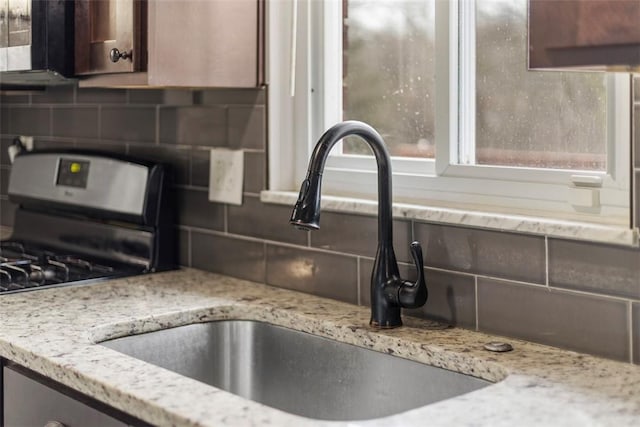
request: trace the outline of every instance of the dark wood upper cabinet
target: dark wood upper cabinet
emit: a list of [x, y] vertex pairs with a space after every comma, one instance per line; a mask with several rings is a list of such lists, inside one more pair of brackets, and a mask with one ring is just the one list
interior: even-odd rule
[[[76, 23], [76, 48], [77, 74], [86, 75], [80, 81], [80, 86], [109, 87], [257, 87], [264, 83], [264, 0], [147, 0], [77, 0]], [[133, 51], [132, 58], [127, 57], [115, 62], [111, 61], [111, 52], [115, 47], [120, 52]]]
[[640, 69], [640, 0], [529, 0], [529, 67], [533, 69], [554, 69], [558, 68], [583, 69], [602, 71], [636, 71]]
[[76, 0], [75, 19], [75, 70], [77, 75], [112, 73], [123, 73], [146, 70], [147, 62], [147, 49], [145, 41], [146, 33], [146, 1], [140, 0]]

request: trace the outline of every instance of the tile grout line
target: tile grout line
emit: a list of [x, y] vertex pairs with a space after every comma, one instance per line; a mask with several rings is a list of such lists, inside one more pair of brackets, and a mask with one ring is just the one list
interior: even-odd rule
[[200, 227], [178, 224], [178, 228], [184, 230], [191, 230], [198, 233], [207, 235], [222, 236], [238, 240], [257, 242], [265, 242], [273, 246], [277, 246], [301, 250], [302, 251], [309, 251], [323, 253], [331, 255], [340, 256], [351, 258], [357, 258], [359, 255], [351, 253], [341, 252], [334, 251], [317, 247], [307, 247], [303, 245], [275, 240], [232, 233], [221, 230], [208, 229]]
[[633, 358], [634, 354], [633, 343], [633, 302], [629, 301], [627, 304], [627, 325], [629, 337], [629, 363], [633, 363]]
[[224, 234], [229, 234], [228, 229], [228, 205], [226, 204], [223, 205], [224, 224]]
[[160, 137], [159, 132], [160, 134], [160, 106], [159, 104], [155, 106], [154, 117], [154, 134], [155, 132], [154, 139], [154, 145], [158, 145], [159, 143]]
[[558, 286], [549, 286], [548, 289], [553, 292], [584, 296], [602, 299], [602, 300], [615, 301], [626, 303], [629, 302], [633, 303], [636, 300], [631, 297], [625, 296], [621, 296], [609, 294], [596, 293], [579, 289], [556, 287]]
[[479, 326], [479, 308], [478, 281], [478, 275], [474, 276], [474, 290], [475, 296], [474, 300], [475, 304], [475, 330], [478, 331], [480, 330]]
[[[194, 168], [193, 166], [194, 160], [194, 156], [193, 149], [190, 149], [188, 155], [188, 181], [190, 186], [193, 186], [193, 180], [194, 182], [193, 175]], [[210, 163], [209, 165], [209, 172], [210, 170]]]
[[549, 240], [548, 236], [545, 236], [545, 285], [548, 289], [549, 287]]
[[361, 291], [360, 275], [361, 269], [361, 257], [357, 257], [356, 268], [356, 276], [357, 296], [357, 301], [359, 306], [362, 306]]
[[193, 253], [192, 244], [192, 235], [191, 230], [187, 230], [187, 237], [188, 245], [187, 247], [188, 251], [187, 258], [188, 266], [192, 268], [192, 251]]
[[[100, 103], [97, 107], [97, 111], [98, 115], [97, 119], [98, 135], [98, 140], [101, 140], [102, 134], [102, 106]], [[128, 150], [128, 144], [125, 143], [125, 150]]]
[[48, 109], [48, 119], [49, 121], [48, 126], [49, 130], [48, 131], [48, 136], [52, 136], [53, 134], [53, 107], [49, 106]]
[[262, 240], [263, 252], [263, 262], [264, 266], [263, 271], [262, 283], [267, 284], [267, 279], [268, 259], [267, 251], [268, 249], [268, 245], [267, 241]]

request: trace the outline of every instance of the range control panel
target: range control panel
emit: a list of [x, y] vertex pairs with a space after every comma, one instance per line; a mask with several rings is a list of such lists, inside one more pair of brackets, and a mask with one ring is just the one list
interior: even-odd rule
[[129, 161], [101, 156], [70, 153], [33, 153], [17, 156], [12, 167], [9, 182], [9, 195], [36, 200], [47, 201], [126, 214], [142, 215], [147, 194], [149, 167]]
[[76, 159], [64, 158], [60, 158], [56, 183], [58, 185], [80, 188], [87, 188], [87, 183], [89, 172], [90, 162]]

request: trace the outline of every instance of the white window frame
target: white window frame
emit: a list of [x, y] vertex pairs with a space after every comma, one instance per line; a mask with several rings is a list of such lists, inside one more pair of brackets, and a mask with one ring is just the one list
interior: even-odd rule
[[[608, 75], [607, 116], [607, 172], [575, 171], [461, 164], [457, 148], [472, 140], [475, 129], [473, 108], [458, 101], [466, 93], [475, 96], [472, 78], [460, 82], [457, 46], [474, 46], [473, 31], [458, 33], [458, 17], [473, 16], [473, 8], [460, 16], [457, 1], [436, 0], [436, 22], [449, 24], [436, 26], [436, 75], [440, 76], [436, 83], [436, 160], [392, 158], [394, 201], [463, 208], [473, 205], [476, 209], [629, 226], [631, 97], [629, 75]], [[342, 51], [341, 0], [276, 0], [268, 4], [269, 158], [269, 188], [273, 190], [296, 191], [304, 178], [311, 150], [322, 132], [340, 120], [340, 111], [333, 106], [342, 96], [341, 56], [334, 53]], [[323, 193], [369, 199], [376, 199], [376, 166], [371, 156], [340, 155], [336, 146], [326, 165], [323, 180]], [[569, 202], [576, 193], [585, 187], [599, 193], [600, 207], [591, 208], [574, 206]], [[468, 8], [474, 2], [462, 1], [460, 8]], [[466, 55], [467, 60], [474, 64], [475, 59]]]

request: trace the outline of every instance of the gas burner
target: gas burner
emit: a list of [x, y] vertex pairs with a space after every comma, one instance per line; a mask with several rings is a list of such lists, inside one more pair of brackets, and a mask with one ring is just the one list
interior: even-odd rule
[[[55, 262], [61, 263], [67, 265], [68, 267], [87, 271], [92, 272], [109, 273], [113, 271], [112, 267], [102, 265], [95, 263], [90, 262], [80, 258], [69, 255], [55, 257]], [[52, 260], [48, 260], [51, 262]]]
[[8, 241], [0, 243], [0, 293], [41, 287], [98, 278], [114, 276], [124, 274], [122, 270], [70, 254], [58, 254], [53, 251], [30, 246], [21, 242]]

